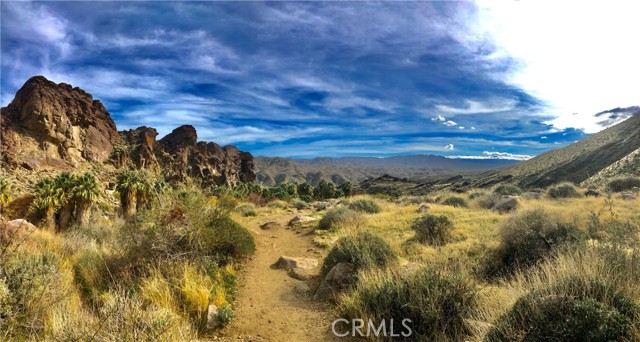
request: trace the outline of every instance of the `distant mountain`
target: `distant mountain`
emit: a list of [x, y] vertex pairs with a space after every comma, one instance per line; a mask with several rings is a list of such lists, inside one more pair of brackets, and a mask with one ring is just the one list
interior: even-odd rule
[[340, 185], [346, 181], [357, 183], [373, 178], [388, 175], [400, 178], [409, 178], [465, 172], [473, 172], [490, 170], [514, 164], [516, 160], [486, 159], [451, 159], [440, 156], [428, 155], [410, 155], [381, 158], [371, 157], [318, 158], [310, 159], [293, 159], [274, 157], [256, 157], [254, 161], [257, 181], [266, 185], [275, 185], [287, 182], [308, 182], [315, 186], [322, 178]]
[[[565, 181], [580, 183], [592, 177], [610, 166], [618, 171], [610, 170], [608, 174], [613, 175], [626, 170], [638, 170], [637, 163], [639, 159], [634, 153], [640, 146], [640, 108], [636, 108], [636, 112], [624, 121], [563, 148], [550, 151], [523, 162], [510, 166], [489, 174], [472, 182], [473, 185], [483, 187], [507, 180], [525, 188], [538, 187], [545, 187], [552, 184]], [[618, 163], [628, 165], [623, 168], [611, 166]], [[623, 112], [619, 108], [605, 113]], [[626, 162], [621, 161], [630, 156]]]

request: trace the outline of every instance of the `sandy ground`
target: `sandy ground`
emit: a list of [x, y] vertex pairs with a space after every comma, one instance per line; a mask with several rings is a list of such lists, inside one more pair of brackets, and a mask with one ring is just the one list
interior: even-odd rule
[[[313, 292], [305, 294], [295, 290], [295, 286], [304, 282], [291, 278], [285, 270], [275, 269], [271, 266], [282, 256], [317, 258], [320, 266], [326, 251], [313, 245], [312, 229], [291, 229], [285, 225], [295, 214], [289, 213], [257, 218], [247, 224], [256, 241], [256, 252], [254, 258], [246, 264], [240, 274], [236, 303], [236, 318], [232, 323], [220, 332], [220, 339], [240, 341], [346, 341], [335, 337], [331, 331], [331, 323], [337, 316], [334, 308], [330, 303], [312, 301]], [[279, 222], [283, 227], [269, 230], [260, 230], [260, 225], [267, 222]], [[313, 291], [316, 285], [313, 280], [308, 284]]]

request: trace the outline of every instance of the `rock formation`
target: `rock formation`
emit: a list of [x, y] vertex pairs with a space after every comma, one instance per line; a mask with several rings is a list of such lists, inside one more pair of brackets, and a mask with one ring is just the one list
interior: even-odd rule
[[50, 167], [63, 169], [77, 166], [85, 161], [101, 163], [109, 158], [118, 135], [115, 123], [101, 102], [81, 89], [64, 83], [56, 84], [41, 76], [30, 78], [17, 93], [13, 101], [6, 107], [1, 109], [2, 159], [7, 167], [21, 166], [33, 170]]
[[26, 82], [9, 106], [2, 108], [1, 122], [3, 167], [10, 169], [21, 167], [32, 170], [45, 169], [69, 169], [87, 162], [94, 164], [109, 162], [119, 168], [130, 168], [147, 169], [154, 173], [162, 174], [169, 180], [183, 180], [189, 177], [198, 178], [204, 186], [216, 184], [234, 185], [241, 182], [251, 182], [255, 180], [253, 157], [250, 153], [241, 151], [232, 145], [222, 147], [212, 142], [198, 142], [195, 127], [188, 125], [181, 126], [160, 140], [156, 140], [158, 133], [154, 128], [142, 126], [135, 129], [118, 132], [115, 124], [103, 104], [81, 89], [63, 83], [57, 84], [37, 75]]

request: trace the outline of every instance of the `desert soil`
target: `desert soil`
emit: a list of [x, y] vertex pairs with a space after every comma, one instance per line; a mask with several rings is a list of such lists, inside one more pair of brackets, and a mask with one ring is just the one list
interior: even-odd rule
[[[335, 309], [331, 304], [312, 300], [313, 292], [305, 293], [296, 290], [296, 285], [307, 283], [312, 290], [316, 288], [317, 280], [304, 282], [290, 277], [286, 270], [276, 269], [272, 265], [282, 256], [317, 258], [320, 266], [326, 253], [325, 249], [314, 246], [312, 228], [287, 228], [287, 223], [296, 214], [289, 213], [256, 218], [246, 225], [255, 237], [256, 251], [254, 258], [243, 267], [238, 280], [238, 291], [236, 295], [236, 318], [223, 330], [218, 338], [237, 341], [346, 341], [336, 338], [331, 332], [331, 322], [337, 318]], [[268, 230], [261, 230], [260, 225], [267, 222], [278, 222], [282, 227]]]

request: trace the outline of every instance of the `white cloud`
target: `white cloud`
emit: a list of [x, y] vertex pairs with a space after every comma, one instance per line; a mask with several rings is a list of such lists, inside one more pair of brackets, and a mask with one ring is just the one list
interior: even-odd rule
[[501, 2], [480, 0], [478, 21], [472, 24], [477, 35], [491, 37], [498, 49], [495, 55], [514, 57], [518, 62], [518, 67], [506, 80], [544, 101], [551, 107], [549, 113], [557, 118], [547, 122], [561, 129], [570, 127], [583, 129], [590, 134], [605, 128], [597, 124], [598, 119], [593, 117], [595, 113], [617, 107], [626, 107], [639, 104], [637, 81], [640, 77], [640, 50], [637, 43], [637, 15], [640, 11], [640, 2], [631, 1], [621, 2], [583, 2], [511, 1]]
[[539, 139], [546, 139], [549, 137], [545, 136], [543, 136]]
[[459, 126], [458, 128], [462, 130], [466, 129], [465, 128], [464, 126]]
[[476, 130], [476, 127], [472, 126], [471, 129], [472, 130]]
[[445, 146], [444, 149], [447, 150], [454, 150], [454, 146], [453, 144], [449, 144]]
[[436, 105], [435, 108], [442, 112], [460, 115], [467, 114], [474, 114], [491, 113], [502, 112], [512, 110], [517, 106], [518, 102], [514, 99], [494, 99], [494, 100], [483, 102], [469, 100], [465, 100], [466, 104], [464, 107], [456, 107], [444, 105]]
[[443, 122], [446, 121], [446, 118], [441, 115], [437, 115], [437, 116], [430, 119], [433, 121]]
[[457, 124], [456, 122], [449, 120], [445, 122], [444, 121], [443, 125], [450, 127], [456, 126]]
[[483, 151], [482, 155], [456, 156], [451, 156], [447, 158], [456, 159], [495, 159], [518, 160], [528, 160], [534, 157], [530, 155], [520, 154], [514, 154], [506, 152], [495, 152]]

